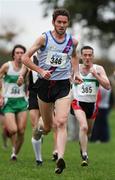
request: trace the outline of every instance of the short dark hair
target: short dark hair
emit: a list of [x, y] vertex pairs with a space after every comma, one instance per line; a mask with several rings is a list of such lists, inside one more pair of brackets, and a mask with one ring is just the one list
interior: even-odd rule
[[23, 49], [24, 53], [26, 52], [26, 48], [22, 45], [18, 44], [16, 45], [15, 45], [13, 49], [11, 55], [12, 53], [12, 58], [13, 58], [15, 51], [16, 48], [20, 48]]
[[93, 53], [94, 51], [94, 49], [90, 46], [83, 46], [81, 49], [81, 53], [82, 55], [83, 50], [88, 49], [92, 50]]
[[69, 11], [63, 8], [58, 8], [60, 9], [55, 9], [52, 16], [53, 18], [53, 20], [54, 22], [59, 15], [65, 16], [69, 19], [67, 20], [70, 21], [70, 15]]

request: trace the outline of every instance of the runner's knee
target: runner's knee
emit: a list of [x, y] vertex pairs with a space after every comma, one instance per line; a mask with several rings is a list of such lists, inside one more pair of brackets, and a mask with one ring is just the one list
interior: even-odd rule
[[17, 128], [12, 128], [14, 129], [7, 129], [7, 130], [10, 136], [11, 134], [11, 136], [17, 133]]
[[25, 129], [26, 128], [20, 128], [22, 129], [18, 129], [18, 134], [24, 135]]
[[52, 127], [50, 126], [46, 126], [48, 127], [44, 126], [44, 134], [48, 134], [51, 130]]
[[84, 125], [81, 127], [80, 126], [81, 131], [85, 132], [86, 134], [88, 131], [88, 126]]
[[55, 126], [58, 128], [63, 128], [61, 127], [65, 128], [67, 124], [67, 117], [65, 115], [65, 117], [57, 119], [55, 119]]

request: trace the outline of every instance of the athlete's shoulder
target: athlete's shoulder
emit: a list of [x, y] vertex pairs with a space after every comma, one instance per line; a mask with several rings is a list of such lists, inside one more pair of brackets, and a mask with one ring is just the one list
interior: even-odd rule
[[42, 33], [41, 37], [43, 37], [45, 39], [49, 36], [51, 35], [51, 31], [46, 31]]
[[46, 33], [45, 32], [41, 34], [36, 41], [35, 44], [38, 49], [38, 47], [43, 48], [45, 46], [47, 37]]
[[9, 62], [4, 63], [1, 68], [6, 69], [8, 69], [11, 63], [11, 61], [7, 61]]
[[50, 35], [51, 34], [50, 31], [45, 31], [47, 32], [43, 32], [40, 37], [41, 44], [42, 44], [41, 50], [45, 49], [45, 47], [46, 47], [48, 42], [48, 38]]
[[94, 64], [93, 65], [93, 66], [96, 70], [97, 73], [101, 74], [103, 74], [101, 73], [105, 71], [103, 66], [102, 65]]
[[93, 67], [97, 69], [103, 69], [103, 66], [98, 64], [93, 64]]

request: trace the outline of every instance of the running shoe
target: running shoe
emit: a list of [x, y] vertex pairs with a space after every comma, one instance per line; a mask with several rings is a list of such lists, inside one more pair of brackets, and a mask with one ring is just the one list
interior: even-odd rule
[[58, 153], [56, 152], [54, 153], [53, 153], [52, 157], [52, 161], [56, 161], [58, 158]]
[[82, 154], [82, 161], [81, 166], [88, 166], [88, 156], [87, 155], [83, 156]]
[[57, 166], [55, 170], [56, 175], [57, 174], [61, 174], [66, 167], [64, 160], [61, 158], [59, 160], [58, 158], [57, 164], [56, 162]]
[[36, 161], [37, 166], [42, 166], [43, 161], [37, 160]]
[[11, 158], [10, 158], [12, 161], [16, 161], [17, 159], [17, 158], [16, 154], [12, 153], [11, 156]]

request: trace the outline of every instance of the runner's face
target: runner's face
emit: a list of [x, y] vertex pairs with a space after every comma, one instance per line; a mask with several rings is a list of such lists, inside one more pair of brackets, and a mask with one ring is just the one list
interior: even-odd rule
[[90, 49], [85, 49], [82, 51], [81, 58], [82, 60], [84, 65], [89, 66], [93, 64], [93, 60], [94, 56], [93, 51]]
[[55, 21], [53, 21], [54, 28], [57, 34], [60, 35], [64, 35], [69, 24], [68, 18], [69, 17], [60, 15], [58, 16], [57, 17]]
[[21, 58], [24, 53], [23, 49], [19, 48], [16, 48], [14, 54], [13, 59], [14, 57], [14, 61], [15, 60], [20, 63], [21, 63]]

